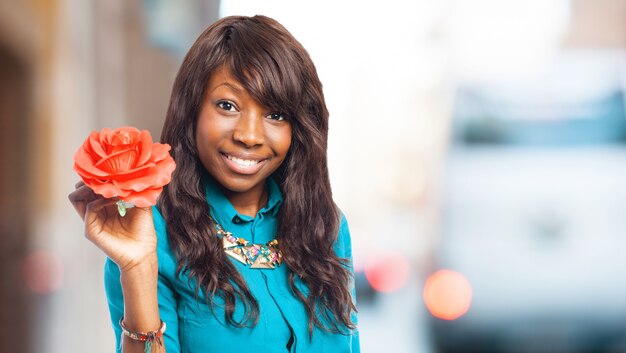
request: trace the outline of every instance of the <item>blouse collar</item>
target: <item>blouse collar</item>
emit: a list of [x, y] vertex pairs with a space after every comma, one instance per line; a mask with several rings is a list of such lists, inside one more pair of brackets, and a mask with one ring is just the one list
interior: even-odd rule
[[[219, 184], [211, 177], [206, 174], [202, 176], [205, 189], [206, 198], [211, 210], [211, 214], [219, 224], [224, 224], [233, 222], [238, 224], [242, 221], [251, 221], [256, 217], [252, 217], [241, 214], [240, 215], [222, 191]], [[267, 215], [273, 216], [277, 215], [283, 200], [279, 186], [273, 178], [269, 177], [266, 181], [266, 185], [268, 196], [266, 205], [257, 213], [257, 217], [263, 217]]]

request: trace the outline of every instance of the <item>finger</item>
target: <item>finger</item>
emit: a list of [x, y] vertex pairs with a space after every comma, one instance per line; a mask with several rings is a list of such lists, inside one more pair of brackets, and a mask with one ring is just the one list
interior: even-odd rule
[[82, 186], [76, 189], [71, 193], [67, 196], [70, 198], [70, 201], [74, 200], [76, 201], [80, 201], [85, 200], [89, 202], [97, 198], [101, 198], [102, 196], [98, 194], [95, 193], [92, 189], [85, 185]]
[[114, 205], [117, 203], [117, 199], [113, 198], [105, 198], [100, 196], [100, 197], [87, 203], [86, 206], [86, 212], [89, 213], [96, 213], [107, 207]]
[[85, 185], [84, 181], [81, 180], [75, 184], [75, 188], [77, 189], [84, 185]]
[[85, 214], [86, 204], [103, 197], [94, 193], [91, 189], [84, 185], [68, 195], [68, 198], [79, 215], [83, 220]]
[[87, 201], [84, 196], [78, 191], [74, 191], [68, 195], [68, 198], [74, 208], [80, 217], [84, 220], [85, 210], [85, 208]]
[[94, 243], [98, 244], [97, 238], [104, 225], [108, 222], [111, 215], [117, 215], [117, 212], [107, 210], [106, 208], [114, 205], [116, 201], [112, 199], [99, 198], [86, 204], [85, 207], [85, 215], [83, 219], [85, 223], [85, 237]]
[[[112, 206], [116, 203], [115, 199], [100, 198], [86, 204], [84, 217], [85, 229], [85, 235], [91, 242], [98, 243], [96, 238], [100, 229], [108, 220], [109, 212], [102, 212], [101, 211], [106, 211], [106, 208]], [[112, 215], [117, 213], [110, 212]]]

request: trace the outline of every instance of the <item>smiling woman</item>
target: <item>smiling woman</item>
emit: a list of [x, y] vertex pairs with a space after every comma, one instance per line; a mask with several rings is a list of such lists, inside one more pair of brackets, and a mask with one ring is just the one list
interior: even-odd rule
[[264, 16], [223, 18], [205, 30], [190, 49], [176, 78], [161, 140], [170, 146], [177, 167], [154, 208], [133, 207], [123, 219], [114, 213], [114, 201], [95, 194], [81, 184], [69, 197], [89, 228], [87, 236], [108, 255], [105, 273], [105, 283], [112, 324], [118, 338], [118, 352], [213, 352], [359, 352], [350, 235], [347, 222], [332, 199], [327, 163], [328, 113], [317, 72], [307, 52], [282, 25]]

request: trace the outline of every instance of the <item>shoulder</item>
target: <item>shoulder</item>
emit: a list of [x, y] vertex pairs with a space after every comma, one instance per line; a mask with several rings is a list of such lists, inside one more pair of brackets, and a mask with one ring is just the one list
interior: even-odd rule
[[157, 237], [157, 252], [159, 263], [159, 271], [163, 273], [169, 273], [176, 270], [177, 265], [176, 258], [171, 248], [167, 230], [167, 225], [165, 219], [157, 207], [153, 205], [152, 210], [155, 230]]
[[337, 239], [335, 245], [335, 250], [338, 256], [342, 258], [348, 258], [352, 256], [352, 252], [351, 237], [348, 222], [346, 217], [344, 213], [339, 210], [339, 218], [340, 218], [338, 234]]
[[159, 240], [161, 240], [161, 236], [166, 235], [166, 222], [163, 216], [156, 205], [155, 204], [152, 208], [153, 220], [158, 239]]

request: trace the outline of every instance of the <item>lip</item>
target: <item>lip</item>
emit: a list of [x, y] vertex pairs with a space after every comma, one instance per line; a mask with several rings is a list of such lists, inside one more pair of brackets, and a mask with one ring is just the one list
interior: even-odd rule
[[[247, 175], [251, 175], [257, 173], [265, 164], [268, 160], [268, 158], [261, 158], [257, 156], [253, 156], [244, 154], [235, 154], [221, 152], [220, 154], [228, 168], [233, 172], [239, 174]], [[252, 165], [243, 165], [236, 162], [228, 158], [229, 156], [234, 157], [239, 159], [250, 160], [254, 160], [259, 162]]]

